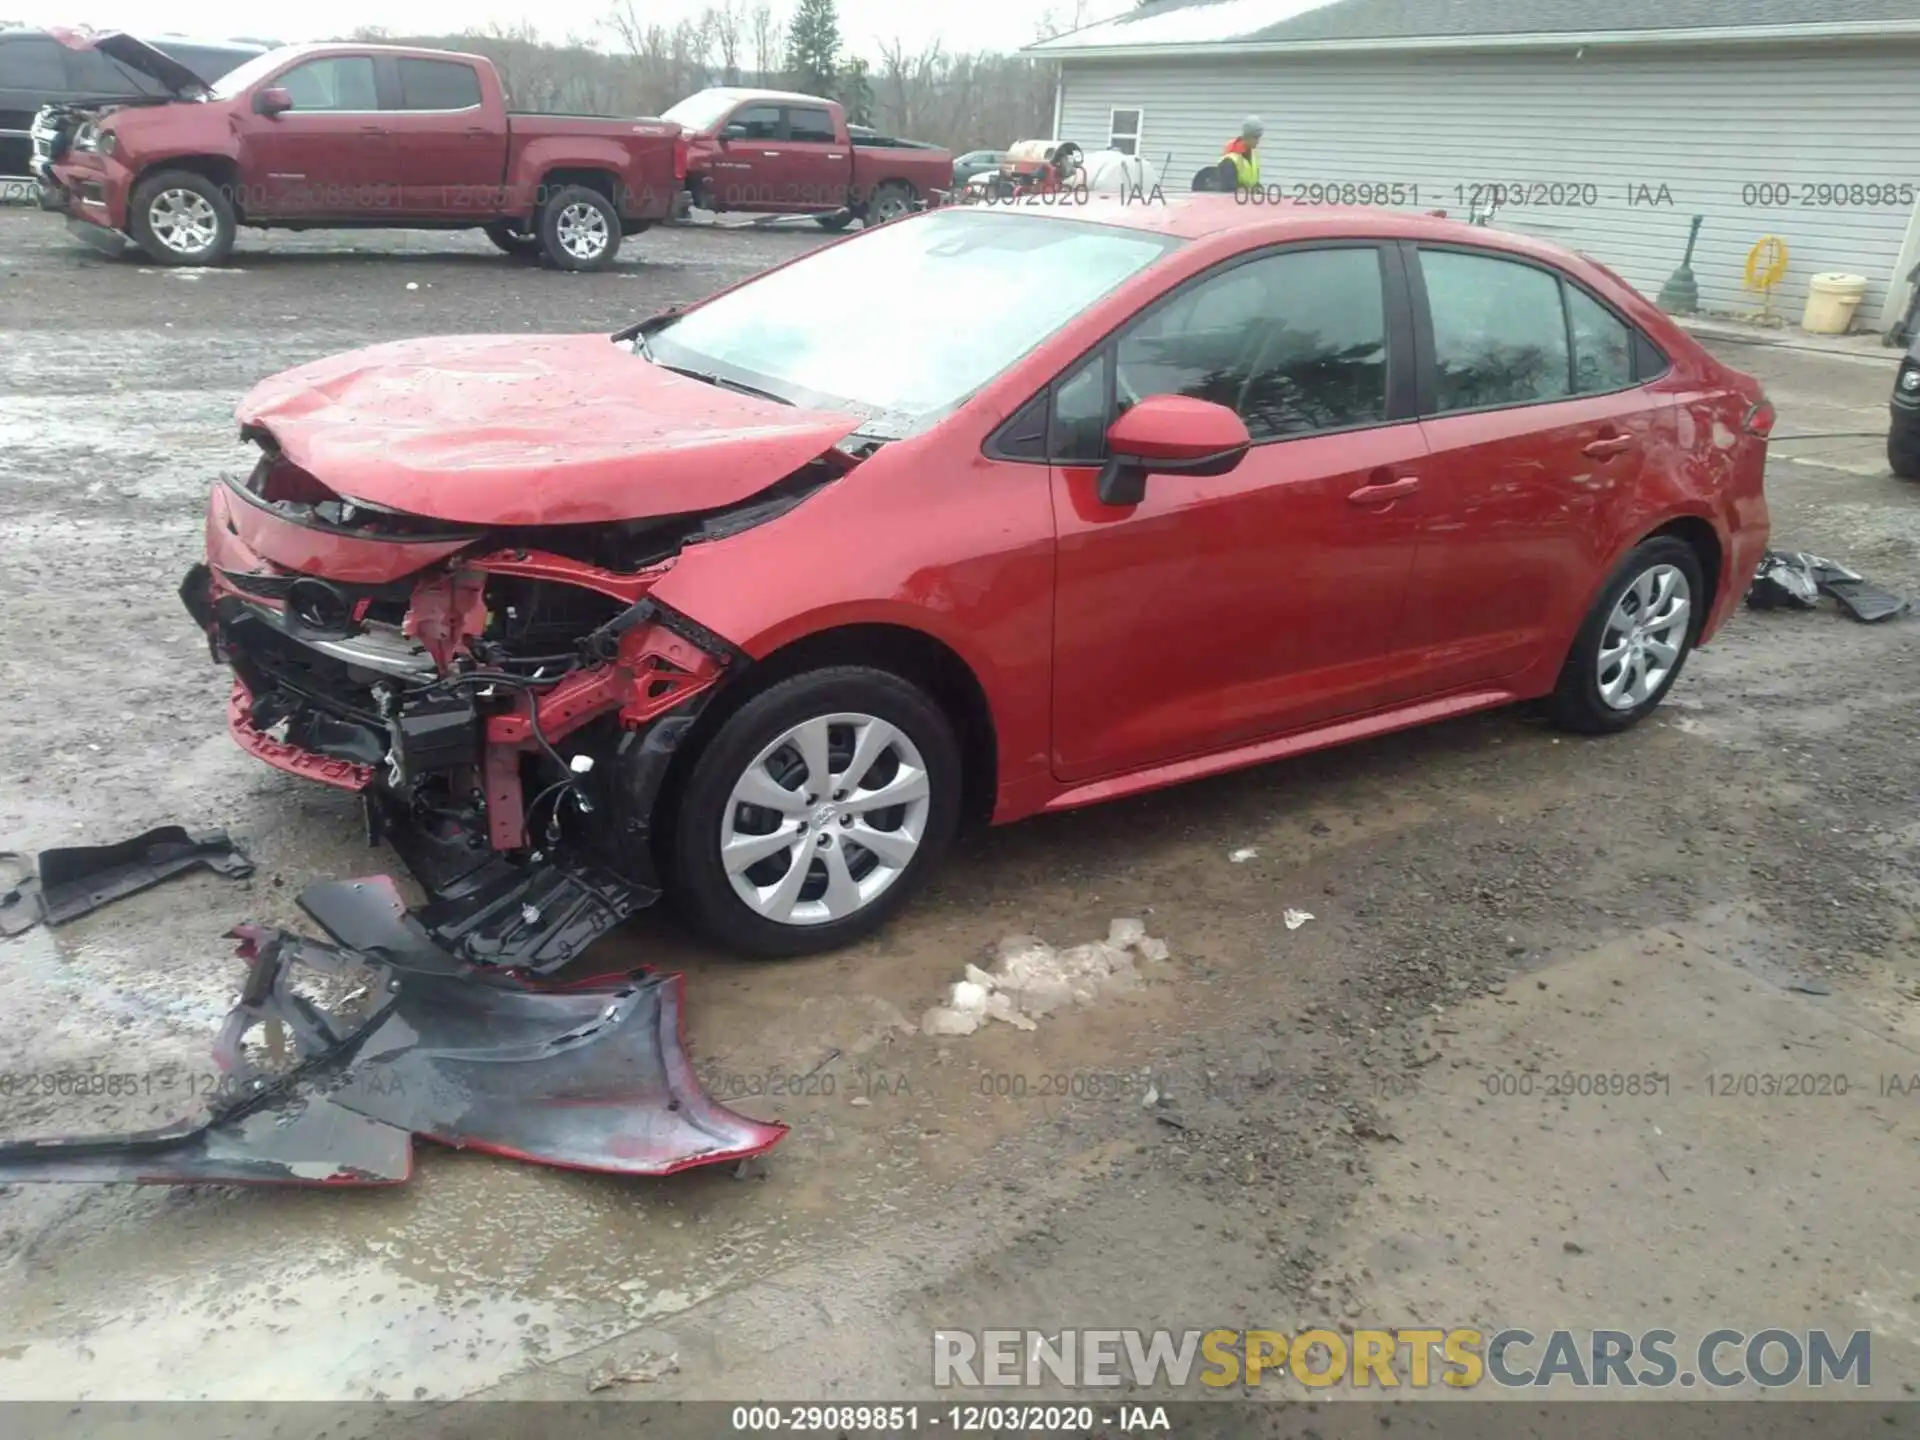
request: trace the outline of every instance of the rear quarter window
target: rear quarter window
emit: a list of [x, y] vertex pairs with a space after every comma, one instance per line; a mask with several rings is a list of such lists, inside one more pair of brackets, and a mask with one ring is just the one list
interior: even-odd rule
[[0, 88], [47, 94], [66, 93], [69, 89], [62, 60], [63, 46], [50, 38], [25, 37], [0, 41]]

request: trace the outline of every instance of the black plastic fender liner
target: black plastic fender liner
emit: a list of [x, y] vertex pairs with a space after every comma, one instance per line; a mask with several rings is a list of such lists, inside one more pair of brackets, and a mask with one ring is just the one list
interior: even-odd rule
[[[206, 1121], [125, 1134], [0, 1142], [0, 1182], [215, 1183], [350, 1186], [400, 1184], [411, 1174], [414, 1136], [544, 1165], [624, 1175], [659, 1175], [759, 1155], [783, 1139], [787, 1126], [748, 1119], [711, 1100], [700, 1087], [682, 1043], [682, 976], [644, 973], [597, 979], [561, 989], [534, 988], [497, 972], [471, 971], [445, 956], [440, 970], [402, 968], [368, 954], [276, 930], [243, 925], [233, 932], [250, 967], [245, 989], [216, 1040], [214, 1059], [228, 1082]], [[293, 1038], [292, 1068], [270, 1075], [251, 1066], [242, 1042], [255, 1025], [277, 1020]], [[357, 983], [354, 999], [329, 1010], [301, 994], [294, 980], [302, 968]]]
[[193, 835], [180, 825], [165, 825], [115, 844], [51, 849], [39, 852], [36, 876], [21, 876], [0, 898], [0, 934], [17, 935], [41, 919], [51, 926], [63, 924], [114, 900], [142, 891], [196, 866], [203, 866], [229, 879], [251, 876], [254, 866], [221, 829]]

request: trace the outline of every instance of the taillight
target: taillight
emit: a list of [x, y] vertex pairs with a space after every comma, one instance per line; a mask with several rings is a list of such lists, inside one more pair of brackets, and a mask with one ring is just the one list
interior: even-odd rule
[[1749, 409], [1742, 425], [1747, 434], [1763, 439], [1768, 437], [1775, 423], [1776, 413], [1770, 401], [1763, 397]]
[[674, 139], [674, 174], [677, 182], [684, 182], [688, 173], [689, 147], [685, 134], [683, 132]]

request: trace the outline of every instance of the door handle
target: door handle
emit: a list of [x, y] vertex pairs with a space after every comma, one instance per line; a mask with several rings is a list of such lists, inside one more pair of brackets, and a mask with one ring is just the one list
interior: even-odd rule
[[371, 136], [386, 136], [389, 132], [383, 127], [371, 125], [366, 125], [362, 127], [362, 133]]
[[762, 152], [763, 158], [780, 158], [781, 151], [766, 150]]
[[466, 133], [469, 138], [491, 138], [493, 133], [484, 127], [476, 126], [469, 126]]
[[1635, 441], [1632, 436], [1622, 435], [1604, 436], [1589, 443], [1583, 447], [1583, 453], [1594, 458], [1610, 458], [1621, 454], [1634, 447]]
[[1373, 481], [1349, 494], [1348, 499], [1355, 504], [1383, 504], [1415, 494], [1420, 487], [1420, 480], [1413, 475]]

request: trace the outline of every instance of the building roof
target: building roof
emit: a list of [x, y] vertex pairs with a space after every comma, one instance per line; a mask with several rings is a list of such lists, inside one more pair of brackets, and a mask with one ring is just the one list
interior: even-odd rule
[[1557, 0], [1150, 0], [1125, 14], [1027, 47], [1028, 53], [1048, 55], [1112, 55], [1208, 52], [1531, 48], [1539, 45], [1811, 40], [1920, 35], [1920, 0], [1822, 0], [1815, 6], [1799, 0]]

